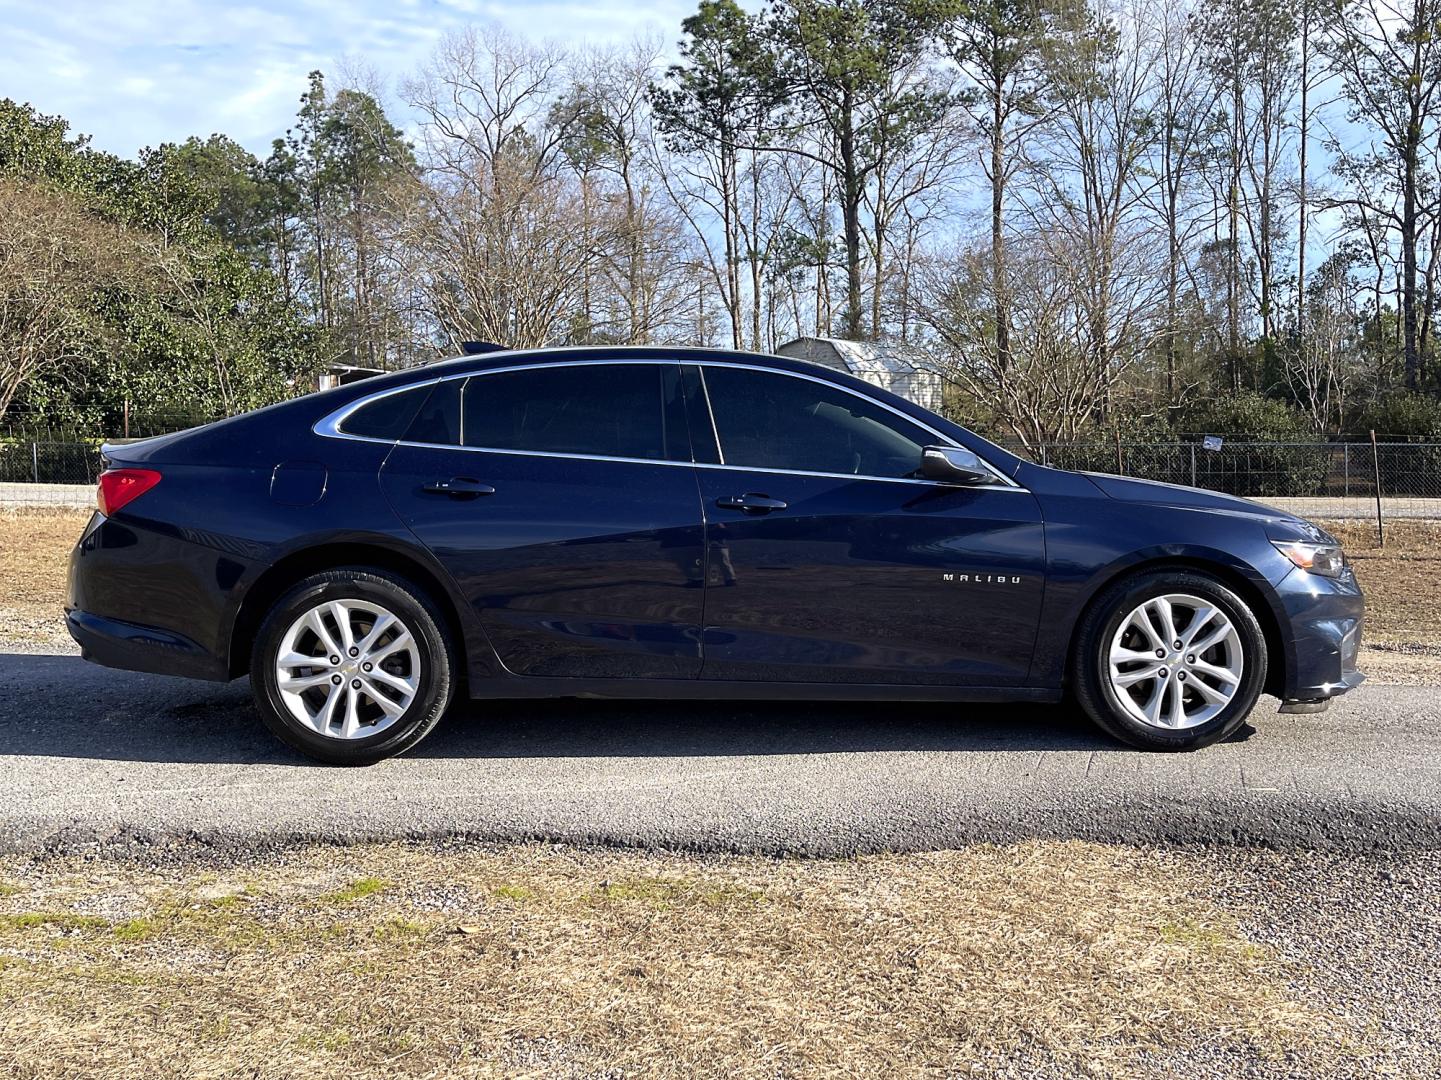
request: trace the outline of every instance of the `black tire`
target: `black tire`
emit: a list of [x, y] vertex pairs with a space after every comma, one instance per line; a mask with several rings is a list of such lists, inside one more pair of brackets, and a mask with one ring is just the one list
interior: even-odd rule
[[[297, 583], [278, 599], [260, 626], [251, 657], [252, 690], [258, 712], [267, 728], [284, 743], [317, 761], [337, 765], [368, 765], [407, 751], [431, 732], [446, 712], [453, 698], [459, 665], [455, 647], [439, 609], [426, 592], [397, 574], [373, 567], [353, 566], [316, 573]], [[375, 736], [344, 739], [328, 737], [298, 720], [288, 709], [277, 685], [276, 662], [285, 633], [294, 621], [320, 602], [345, 599], [371, 602], [393, 613], [411, 630], [420, 660], [420, 686], [407, 709]]]
[[[1178, 569], [1141, 573], [1123, 579], [1106, 588], [1088, 608], [1079, 625], [1071, 665], [1071, 680], [1077, 702], [1100, 728], [1123, 742], [1144, 749], [1175, 751], [1196, 750], [1227, 738], [1243, 725], [1265, 686], [1268, 662], [1265, 635], [1249, 605], [1222, 581], [1204, 572]], [[1110, 644], [1125, 618], [1147, 600], [1174, 593], [1191, 595], [1218, 607], [1235, 627], [1243, 658], [1240, 681], [1231, 700], [1211, 719], [1194, 727], [1169, 730], [1140, 721], [1125, 708], [1109, 678]]]

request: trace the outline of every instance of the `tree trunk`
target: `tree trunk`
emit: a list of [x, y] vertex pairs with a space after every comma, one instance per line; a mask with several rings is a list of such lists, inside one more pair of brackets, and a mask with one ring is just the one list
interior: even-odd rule
[[993, 108], [991, 143], [991, 209], [992, 279], [996, 350], [996, 366], [1004, 387], [1010, 359], [1009, 324], [1003, 214], [1005, 180], [1004, 171], [1004, 110], [1003, 105], [1004, 83], [998, 76], [991, 88]]
[[1309, 127], [1308, 98], [1309, 60], [1309, 24], [1310, 6], [1307, 2], [1302, 4], [1300, 55], [1299, 174], [1296, 318], [1297, 332], [1303, 349], [1306, 341], [1305, 310], [1307, 219], [1307, 143]]
[[843, 97], [839, 148], [842, 161], [842, 205], [847, 266], [846, 338], [861, 340], [863, 336], [863, 318], [861, 260], [860, 212], [863, 192], [856, 159], [856, 138], [853, 125], [854, 117], [853, 105], [849, 90]]

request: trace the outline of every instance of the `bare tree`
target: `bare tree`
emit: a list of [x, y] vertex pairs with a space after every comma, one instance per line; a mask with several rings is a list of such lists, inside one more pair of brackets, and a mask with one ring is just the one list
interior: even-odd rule
[[1046, 69], [1055, 52], [1068, 44], [1063, 33], [1074, 18], [1067, 4], [1045, 0], [988, 0], [960, 8], [947, 29], [949, 54], [971, 86], [962, 98], [985, 142], [979, 165], [989, 186], [991, 286], [994, 344], [997, 371], [1005, 373], [1009, 360], [1011, 322], [1009, 310], [1011, 291], [1007, 283], [1006, 195], [1009, 184], [1024, 161], [1026, 142], [1051, 116]]
[[1101, 402], [1111, 395], [1123, 373], [1118, 367], [1098, 368], [1087, 342], [1090, 328], [1085, 299], [1070, 268], [1083, 257], [1073, 233], [1046, 239], [1045, 245], [1016, 244], [1010, 268], [1015, 335], [1004, 369], [999, 365], [990, 327], [993, 309], [991, 255], [983, 246], [969, 248], [953, 259], [928, 262], [919, 269], [918, 317], [933, 336], [933, 367], [954, 389], [967, 423], [1007, 433], [1031, 450], [1048, 443], [1075, 441], [1090, 429]]
[[1160, 257], [1154, 233], [1144, 215], [1156, 181], [1146, 166], [1146, 148], [1156, 130], [1151, 108], [1156, 44], [1134, 12], [1118, 6], [1094, 12], [1090, 47], [1074, 52], [1056, 75], [1057, 113], [1046, 157], [1037, 159], [1025, 175], [1033, 197], [1026, 202], [1026, 213], [1037, 225], [1034, 236], [1072, 277], [1074, 298], [1085, 314], [1080, 340], [1097, 372], [1091, 383], [1103, 393], [1091, 406], [1096, 420], [1103, 420], [1110, 407], [1110, 390], [1121, 373], [1142, 360], [1155, 334], [1154, 312], [1161, 297]]
[[1310, 288], [1308, 328], [1295, 347], [1283, 351], [1283, 370], [1294, 399], [1319, 433], [1335, 429], [1342, 419], [1349, 396], [1363, 372], [1363, 356], [1358, 328], [1361, 289], [1350, 272], [1355, 253], [1344, 248], [1319, 266]]
[[577, 242], [575, 224], [582, 216], [580, 191], [564, 164], [563, 147], [575, 118], [552, 113], [553, 97], [563, 80], [566, 58], [554, 48], [533, 46], [498, 30], [469, 30], [446, 37], [423, 75], [405, 86], [407, 98], [423, 117], [420, 146], [424, 177], [417, 213], [409, 220], [408, 239], [414, 246], [437, 324], [452, 347], [465, 338], [479, 337], [520, 347], [541, 345], [563, 336], [566, 320], [575, 312], [579, 283], [612, 246], [619, 228], [613, 220], [595, 228], [586, 243]]
[[1205, 66], [1201, 38], [1196, 25], [1196, 7], [1162, 2], [1148, 6], [1140, 14], [1141, 26], [1155, 41], [1154, 137], [1151, 144], [1157, 181], [1150, 193], [1166, 237], [1165, 315], [1163, 345], [1165, 356], [1165, 390], [1167, 399], [1174, 404], [1178, 394], [1178, 353], [1181, 330], [1181, 286], [1188, 273], [1187, 262], [1202, 222], [1191, 210], [1217, 90]]
[[[1418, 389], [1422, 368], [1418, 253], [1430, 222], [1438, 212], [1438, 186], [1422, 170], [1428, 147], [1434, 145], [1441, 116], [1441, 35], [1435, 31], [1441, 15], [1439, 0], [1357, 0], [1334, 9], [1320, 47], [1340, 81], [1350, 108], [1349, 119], [1374, 131], [1376, 144], [1361, 153], [1338, 149], [1338, 170], [1350, 186], [1350, 192], [1327, 201], [1329, 205], [1356, 208], [1383, 222], [1397, 235], [1400, 260], [1399, 282], [1404, 373], [1407, 388]], [[1386, 198], [1394, 192], [1399, 206]]]

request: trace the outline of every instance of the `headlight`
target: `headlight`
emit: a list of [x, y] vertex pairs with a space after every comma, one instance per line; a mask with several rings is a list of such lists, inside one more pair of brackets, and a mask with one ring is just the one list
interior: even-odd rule
[[1288, 541], [1272, 540], [1273, 545], [1296, 566], [1311, 573], [1330, 578], [1340, 577], [1344, 567], [1344, 557], [1340, 544], [1299, 541]]

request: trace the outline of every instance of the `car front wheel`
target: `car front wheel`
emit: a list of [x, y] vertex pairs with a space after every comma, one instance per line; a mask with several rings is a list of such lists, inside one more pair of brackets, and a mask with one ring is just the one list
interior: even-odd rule
[[1160, 571], [1127, 578], [1110, 587], [1092, 604], [1081, 623], [1071, 679], [1080, 704], [1099, 726], [1122, 741], [1146, 749], [1193, 750], [1227, 738], [1243, 724], [1265, 686], [1268, 659], [1264, 634], [1250, 607], [1219, 579], [1197, 571]]
[[262, 720], [277, 737], [300, 752], [328, 764], [368, 765], [411, 748], [430, 732], [448, 708], [452, 695], [457, 661], [442, 617], [427, 594], [399, 576], [375, 568], [347, 567], [316, 574], [297, 583], [279, 599], [261, 625], [251, 660], [252, 689]]

